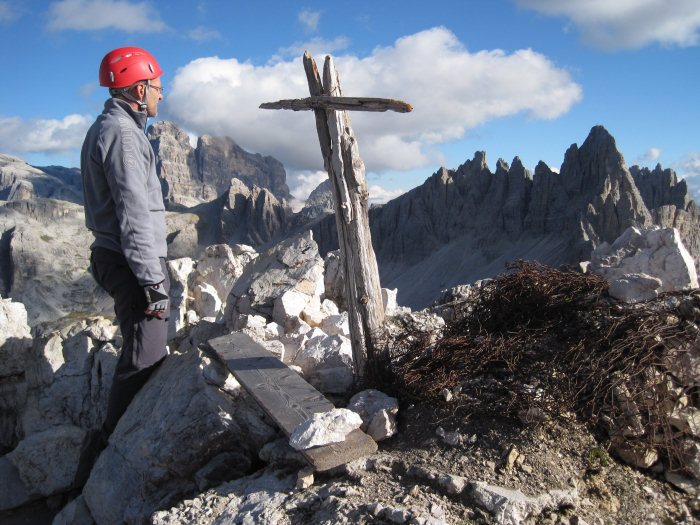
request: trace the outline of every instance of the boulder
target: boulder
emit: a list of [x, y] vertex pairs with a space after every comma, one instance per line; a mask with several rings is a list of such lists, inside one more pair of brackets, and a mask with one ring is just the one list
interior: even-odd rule
[[30, 328], [27, 322], [27, 312], [24, 304], [7, 299], [0, 298], [0, 379], [23, 373], [24, 367], [24, 352], [31, 344], [31, 337]]
[[27, 323], [27, 313], [23, 304], [7, 299], [0, 298], [0, 454], [13, 448], [18, 442], [16, 431], [19, 415], [26, 401], [27, 384], [24, 375], [24, 364], [25, 352], [31, 347], [32, 341], [29, 327]]
[[279, 313], [277, 318], [272, 319], [277, 300], [288, 292], [301, 294], [309, 298], [323, 293], [323, 261], [318, 253], [318, 248], [309, 230], [297, 236], [279, 243], [246, 266], [241, 276], [234, 285], [227, 299], [225, 318], [228, 326], [233, 327], [238, 316], [244, 314], [262, 315], [280, 324], [283, 322]]
[[101, 330], [89, 330], [88, 326], [104, 323], [104, 319], [98, 318], [90, 321], [73, 324], [63, 330], [53, 331], [36, 338], [29, 352], [25, 367], [25, 375], [27, 383], [27, 402], [21, 417], [21, 429], [24, 437], [62, 425], [75, 425], [84, 428], [93, 428], [100, 425], [104, 417], [109, 390], [119, 353], [113, 343], [102, 341], [93, 337], [97, 331], [99, 337], [106, 337]]
[[[85, 436], [85, 429], [70, 425], [55, 427], [33, 435], [21, 441], [15, 449], [6, 455], [6, 459], [16, 470], [17, 476], [11, 475], [3, 479], [6, 488], [3, 492], [5, 496], [0, 498], [0, 509], [4, 510], [16, 507], [35, 499], [61, 493], [70, 489], [75, 475], [79, 457], [81, 444]], [[16, 494], [25, 493], [25, 498], [17, 498]]]
[[295, 320], [300, 317], [302, 311], [306, 308], [307, 304], [311, 299], [310, 295], [293, 289], [285, 292], [280, 295], [275, 299], [272, 315], [273, 321], [286, 328], [291, 328]]
[[535, 497], [528, 497], [519, 490], [510, 489], [491, 485], [483, 482], [473, 482], [471, 486], [471, 494], [475, 501], [481, 505], [494, 515], [496, 522], [500, 525], [517, 525], [540, 514], [544, 509], [556, 511], [561, 507], [576, 506], [579, 499], [577, 489], [559, 490], [554, 490]]
[[206, 283], [193, 285], [192, 294], [192, 307], [201, 318], [215, 318], [221, 313], [222, 303], [215, 287]]
[[685, 290], [699, 287], [694, 259], [685, 247], [677, 229], [652, 227], [645, 229], [630, 227], [611, 245], [603, 243], [591, 253], [589, 270], [605, 277], [610, 283], [609, 295], [624, 301], [634, 303], [655, 298], [659, 293]]
[[302, 368], [305, 379], [323, 393], [330, 393], [341, 394], [345, 393], [351, 388], [353, 381], [352, 350], [350, 340], [340, 335], [329, 336], [317, 329], [319, 333], [305, 343], [294, 356], [293, 363]]
[[368, 433], [376, 442], [392, 436], [397, 432], [397, 416], [399, 407], [397, 399], [389, 396], [377, 390], [369, 389], [354, 395], [349, 401], [347, 408], [359, 414], [362, 419], [362, 430]]
[[219, 298], [225, 301], [236, 279], [242, 274], [244, 266], [258, 255], [254, 252], [248, 252], [240, 251], [240, 255], [235, 255], [232, 248], [225, 244], [217, 244], [206, 247], [202, 257], [196, 262], [196, 270], [193, 276], [194, 284], [201, 284], [205, 283], [215, 288]]
[[83, 490], [83, 497], [95, 521], [102, 525], [145, 522], [158, 509], [174, 504], [197, 489], [202, 490], [202, 480], [207, 480], [207, 485], [220, 483], [227, 474], [214, 466], [220, 465], [224, 453], [241, 455], [253, 463], [263, 445], [276, 438], [276, 429], [270, 425], [255, 401], [247, 395], [223, 366], [196, 348], [184, 354], [175, 354], [168, 357], [133, 400], [111, 437], [108, 446], [98, 459]]
[[83, 497], [79, 496], [63, 508], [54, 518], [52, 525], [94, 525], [95, 523], [93, 518], [87, 506]]
[[340, 335], [350, 339], [349, 320], [347, 310], [337, 315], [331, 315], [325, 318], [320, 328], [329, 336]]
[[347, 435], [354, 430], [360, 428], [362, 420], [359, 414], [347, 409], [337, 408], [327, 412], [316, 413], [297, 427], [290, 436], [289, 443], [296, 450], [303, 450], [315, 447], [344, 441]]
[[170, 281], [170, 317], [168, 323], [168, 339], [172, 338], [185, 326], [186, 314], [188, 310], [189, 282], [189, 277], [193, 270], [195, 264], [194, 260], [188, 257], [167, 261], [167, 265]]

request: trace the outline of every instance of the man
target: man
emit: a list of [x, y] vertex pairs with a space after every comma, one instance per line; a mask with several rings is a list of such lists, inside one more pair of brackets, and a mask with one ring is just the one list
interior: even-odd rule
[[90, 433], [83, 448], [76, 478], [76, 486], [84, 484], [95, 460], [133, 398], [166, 355], [169, 280], [165, 262], [167, 248], [164, 208], [161, 187], [155, 171], [155, 155], [145, 133], [147, 118], [156, 116], [158, 103], [163, 97], [162, 72], [157, 62], [148, 52], [136, 47], [122, 47], [109, 52], [102, 61], [99, 72], [100, 85], [108, 87], [111, 98], [106, 101], [102, 113], [87, 132], [81, 154], [81, 169], [84, 197], [86, 226], [93, 232], [95, 240], [91, 246], [91, 270], [95, 279], [114, 299], [115, 313], [124, 339], [110, 392], [105, 420], [101, 429]]

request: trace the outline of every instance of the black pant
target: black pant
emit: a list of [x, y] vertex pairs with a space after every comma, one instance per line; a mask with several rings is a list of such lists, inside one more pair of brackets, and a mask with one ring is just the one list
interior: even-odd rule
[[[110, 435], [133, 398], [166, 355], [167, 332], [169, 309], [162, 318], [145, 316], [146, 298], [143, 288], [138, 282], [122, 254], [99, 247], [93, 250], [91, 258], [91, 271], [98, 284], [107, 291], [114, 300], [116, 316], [122, 333], [123, 343], [113, 380], [108, 402], [107, 412], [102, 430], [106, 435]], [[165, 278], [163, 285], [165, 292], [169, 292], [170, 284], [164, 258], [161, 258], [161, 265]]]

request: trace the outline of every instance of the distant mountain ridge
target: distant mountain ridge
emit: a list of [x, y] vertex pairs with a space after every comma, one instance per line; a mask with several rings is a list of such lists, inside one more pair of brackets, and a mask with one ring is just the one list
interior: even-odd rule
[[[506, 263], [518, 259], [536, 260], [548, 265], [575, 264], [589, 258], [591, 251], [603, 242], [611, 243], [630, 226], [676, 227], [697, 264], [700, 259], [700, 214], [684, 180], [679, 182], [672, 169], [627, 167], [613, 137], [601, 126], [594, 126], [580, 148], [574, 143], [567, 151], [559, 173], [540, 161], [532, 176], [516, 156], [511, 165], [499, 159], [492, 173], [481, 150], [455, 170], [441, 168], [420, 186], [383, 205], [370, 209], [370, 225], [383, 288], [398, 288], [398, 303], [416, 308], [426, 306], [445, 289], [502, 273]], [[260, 251], [287, 237], [311, 229], [322, 255], [338, 247], [329, 183], [322, 183], [311, 195], [302, 211], [294, 214], [287, 201], [289, 191], [283, 166], [276, 159], [246, 152], [231, 140], [204, 136], [193, 149], [185, 132], [171, 122], [158, 122], [149, 128], [149, 136], [157, 155], [157, 166], [167, 204], [169, 258], [196, 257], [211, 243], [250, 244]], [[16, 283], [29, 283], [28, 275], [43, 266], [31, 264], [27, 253], [36, 253], [39, 259], [62, 253], [58, 229], [49, 233], [30, 234], [37, 227], [30, 219], [46, 225], [60, 224], [60, 200], [83, 204], [79, 170], [55, 166], [36, 169], [17, 158], [0, 154], [0, 200], [9, 201], [0, 208], [0, 294], [21, 297], [28, 293], [16, 289]], [[73, 235], [76, 258], [88, 251], [89, 236]], [[70, 288], [75, 269], [65, 275], [66, 303], [79, 292]], [[58, 206], [30, 205], [37, 199], [57, 200]], [[43, 295], [53, 301], [58, 297], [47, 289]], [[41, 286], [41, 276], [32, 274], [36, 286]], [[64, 275], [57, 268], [52, 275]], [[60, 303], [51, 308], [61, 311]]]
[[[533, 178], [517, 156], [510, 167], [503, 159], [498, 161], [495, 174], [488, 169], [485, 152], [479, 152], [455, 170], [441, 168], [422, 185], [381, 206], [370, 209], [370, 224], [383, 287], [398, 288], [398, 303], [414, 307], [423, 307], [435, 298], [439, 290], [493, 276], [503, 271], [505, 263], [518, 259], [536, 260], [548, 265], [575, 264], [588, 258], [592, 250], [603, 242], [611, 243], [631, 225], [646, 227], [653, 225], [678, 228], [687, 247], [697, 262], [700, 258], [700, 215], [684, 181], [679, 183], [673, 170], [627, 168], [613, 138], [603, 126], [595, 126], [580, 148], [575, 143], [568, 149], [559, 174], [540, 161]], [[315, 237], [324, 253], [337, 247], [334, 219], [327, 219], [314, 226]]]
[[159, 121], [148, 127], [147, 135], [156, 155], [156, 167], [163, 189], [165, 203], [191, 205], [213, 200], [227, 192], [233, 178], [239, 179], [250, 188], [256, 186], [267, 189], [279, 200], [289, 200], [291, 196], [286, 181], [286, 173], [282, 163], [272, 157], [248, 152], [244, 150], [228, 137], [219, 138], [206, 135], [199, 137], [195, 149], [190, 144], [188, 135], [173, 122]]

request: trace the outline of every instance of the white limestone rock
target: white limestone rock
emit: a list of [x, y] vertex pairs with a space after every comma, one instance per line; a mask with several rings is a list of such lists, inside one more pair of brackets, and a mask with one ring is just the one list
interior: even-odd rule
[[363, 421], [363, 430], [365, 430], [377, 413], [383, 410], [385, 410], [394, 415], [398, 414], [398, 400], [376, 389], [367, 389], [356, 394], [349, 400], [347, 408], [359, 414]]
[[[298, 236], [279, 243], [247, 265], [241, 276], [234, 285], [227, 299], [225, 318], [228, 326], [232, 328], [237, 317], [242, 314], [262, 315], [280, 324], [293, 317], [298, 307], [291, 305], [278, 305], [277, 299], [291, 291], [307, 296], [308, 300], [314, 296], [320, 296], [324, 289], [323, 261], [318, 253], [318, 247], [314, 241], [310, 230]], [[273, 318], [274, 309], [282, 308], [282, 312], [277, 312]]]
[[170, 289], [169, 293], [170, 301], [170, 317], [168, 323], [168, 339], [172, 338], [187, 324], [186, 319], [186, 314], [189, 307], [188, 303], [189, 289], [189, 278], [194, 268], [195, 261], [188, 257], [181, 258], [167, 261], [166, 265], [169, 273], [170, 283]]
[[43, 496], [48, 496], [63, 492], [70, 488], [74, 478], [80, 453], [81, 444], [85, 436], [85, 430], [72, 425], [61, 425], [33, 435], [21, 441], [14, 450], [7, 454], [7, 457], [17, 470], [20, 478], [30, 494], [39, 494]]
[[247, 262], [252, 259], [247, 256], [239, 257], [234, 254], [232, 248], [225, 244], [215, 244], [207, 247], [203, 255], [196, 263], [196, 269], [193, 275], [194, 284], [201, 284], [205, 283], [215, 288], [218, 296], [224, 300], [226, 299], [237, 278], [241, 275], [244, 267]]
[[27, 320], [27, 312], [24, 304], [7, 299], [0, 298], [0, 378], [21, 374], [24, 370], [24, 353], [31, 345], [32, 340], [29, 326]]
[[317, 327], [321, 326], [327, 314], [322, 310], [321, 303], [319, 296], [313, 296], [307, 303], [301, 313], [300, 316], [306, 323], [313, 327]]
[[398, 288], [390, 289], [382, 288], [381, 291], [382, 299], [385, 315], [390, 317], [396, 315], [410, 312], [410, 308], [399, 306], [397, 300]]
[[84, 428], [93, 428], [100, 424], [105, 414], [107, 398], [119, 353], [112, 343], [106, 343], [92, 338], [84, 323], [78, 323], [77, 328], [83, 327], [82, 331], [70, 330], [53, 332], [37, 338], [29, 351], [25, 366], [25, 377], [27, 384], [27, 397], [20, 421], [23, 436], [30, 436], [57, 426], [78, 424]]
[[694, 260], [684, 245], [676, 228], [660, 228], [655, 226], [647, 229], [630, 227], [611, 245], [603, 243], [592, 252], [589, 270], [605, 277], [610, 283], [610, 295], [621, 300], [633, 303], [651, 299], [664, 292], [685, 290], [698, 287], [698, 279]]
[[285, 335], [284, 328], [275, 322], [271, 322], [266, 324], [264, 328], [264, 339], [266, 340], [275, 339], [279, 340]]
[[339, 315], [340, 312], [338, 306], [332, 301], [326, 298], [324, 298], [321, 303], [321, 310], [325, 317]]
[[308, 294], [295, 290], [291, 289], [279, 295], [275, 300], [272, 315], [273, 321], [287, 328], [291, 328], [294, 319], [299, 318], [302, 312], [311, 298]]
[[398, 430], [397, 416], [386, 409], [381, 409], [374, 415], [366, 429], [366, 433], [377, 442], [387, 439], [395, 435]]
[[340, 335], [328, 336], [319, 329], [314, 328], [317, 334], [310, 338], [299, 350], [293, 359], [293, 363], [301, 367], [307, 380], [319, 390], [325, 393], [345, 393], [352, 385], [353, 378], [352, 359], [352, 352], [350, 340]]
[[204, 318], [209, 317], [216, 318], [222, 308], [222, 303], [215, 288], [213, 286], [206, 283], [203, 283], [193, 286], [193, 307], [200, 317]]
[[471, 494], [474, 499], [491, 513], [499, 525], [519, 525], [529, 518], [536, 517], [545, 509], [556, 510], [565, 506], [576, 506], [579, 500], [577, 489], [563, 490], [554, 490], [535, 497], [528, 497], [518, 489], [511, 489], [490, 485], [484, 482], [473, 482], [471, 486]]
[[[192, 492], [197, 486], [197, 473], [207, 472], [208, 483], [214, 483], [214, 470], [205, 468], [212, 462], [219, 462], [222, 453], [242, 454], [253, 462], [263, 445], [277, 437], [277, 429], [273, 427], [255, 401], [242, 390], [234, 398], [224, 390], [230, 375], [223, 365], [206, 357], [202, 352], [194, 349], [186, 353], [169, 355], [135, 397], [117, 426], [106, 449], [99, 457], [83, 490], [83, 496], [95, 522], [106, 525], [144, 522], [167, 501], [177, 500], [184, 492]], [[227, 479], [222, 471], [218, 484]]]
[[336, 315], [331, 315], [325, 318], [320, 328], [329, 336], [340, 335], [350, 339], [349, 320], [347, 311], [346, 311]]
[[296, 450], [303, 450], [318, 446], [344, 441], [348, 434], [361, 426], [362, 420], [358, 413], [341, 408], [321, 413], [316, 413], [295, 429], [290, 436], [290, 445]]

